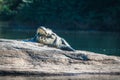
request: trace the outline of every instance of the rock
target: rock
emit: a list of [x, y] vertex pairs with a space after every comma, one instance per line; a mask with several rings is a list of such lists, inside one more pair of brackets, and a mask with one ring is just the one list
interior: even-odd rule
[[[27, 42], [20, 41], [16, 40], [0, 39], [0, 75], [70, 75], [89, 74], [120, 74], [120, 57], [114, 56], [109, 56], [102, 54], [95, 53], [86, 51], [82, 51], [78, 50], [74, 52], [70, 51], [63, 51], [59, 49], [54, 48], [45, 46], [45, 45], [39, 43]], [[86, 55], [87, 57], [84, 61], [83, 59]]]

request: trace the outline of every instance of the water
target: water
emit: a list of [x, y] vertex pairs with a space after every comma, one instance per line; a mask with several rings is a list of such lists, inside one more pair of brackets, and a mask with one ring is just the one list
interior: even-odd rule
[[[54, 30], [57, 34], [66, 39], [72, 47], [76, 49], [83, 50], [91, 51], [103, 54], [112, 55], [120, 56], [120, 34], [115, 32], [114, 33], [112, 32], [96, 32], [80, 31], [56, 31]], [[49, 77], [45, 76], [47, 77], [33, 76], [0, 76], [0, 80], [120, 80], [120, 76], [114, 75], [80, 75], [78, 76], [53, 76]], [[6, 28], [0, 27], [0, 38], [13, 39], [24, 39], [33, 37], [35, 34], [35, 32], [36, 30], [19, 29]]]
[[[70, 45], [74, 48], [78, 50], [85, 50], [94, 52], [104, 54], [111, 55], [120, 56], [120, 33], [116, 32], [97, 32], [91, 31], [93, 32], [87, 31], [55, 31], [54, 29], [54, 33], [55, 32], [60, 36], [67, 40]], [[25, 29], [14, 29], [3, 27], [1, 27], [0, 30], [0, 38], [13, 39], [24, 39], [33, 37], [35, 35], [35, 31], [37, 30]]]
[[112, 55], [120, 56], [120, 33], [116, 32], [97, 32], [93, 31], [95, 32], [91, 31], [93, 32], [85, 31], [74, 31], [72, 32], [63, 32], [57, 33], [60, 35], [64, 37], [75, 49], [84, 50], [90, 51], [103, 54]]

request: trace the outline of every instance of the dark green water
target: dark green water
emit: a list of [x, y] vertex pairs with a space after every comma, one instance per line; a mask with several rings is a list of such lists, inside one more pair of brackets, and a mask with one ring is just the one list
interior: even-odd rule
[[[99, 53], [103, 54], [112, 55], [120, 56], [120, 33], [116, 32], [97, 32], [91, 31], [93, 32], [87, 31], [55, 31], [54, 29], [54, 33], [55, 32], [60, 36], [67, 40], [70, 45], [74, 48], [78, 50], [78, 49], [81, 50], [85, 50]], [[33, 37], [35, 35], [35, 31], [37, 30], [33, 30], [19, 29], [13, 29], [0, 28], [0, 38], [13, 39], [24, 39]]]
[[72, 32], [60, 32], [60, 35], [64, 37], [75, 49], [85, 50], [99, 53], [103, 54], [112, 55], [120, 56], [120, 33], [112, 32], [93, 32], [79, 31], [76, 31]]
[[[115, 32], [114, 33], [112, 32], [92, 32], [76, 31], [55, 31], [57, 34], [66, 39], [71, 46], [76, 49], [83, 50], [91, 51], [103, 54], [113, 55], [120, 56], [120, 34]], [[114, 75], [80, 75], [78, 76], [61, 76], [47, 77], [31, 76], [26, 77], [22, 76], [0, 76], [0, 80], [120, 80], [120, 76]], [[12, 29], [0, 28], [0, 38], [13, 39], [24, 39], [33, 37], [35, 35], [35, 31], [37, 30], [16, 29]]]

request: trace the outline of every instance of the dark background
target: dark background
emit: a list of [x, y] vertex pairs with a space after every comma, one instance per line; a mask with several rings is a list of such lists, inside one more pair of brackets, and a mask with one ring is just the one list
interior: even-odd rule
[[35, 29], [41, 25], [46, 26], [53, 29], [64, 30], [72, 30], [97, 31], [114, 31], [119, 32], [120, 30], [120, 0], [0, 0], [0, 22], [3, 22], [1, 23], [7, 22], [10, 27], [13, 28], [31, 29]]

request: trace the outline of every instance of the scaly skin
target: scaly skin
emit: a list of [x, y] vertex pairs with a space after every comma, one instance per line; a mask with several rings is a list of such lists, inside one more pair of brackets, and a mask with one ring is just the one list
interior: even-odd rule
[[70, 51], [76, 51], [66, 42], [68, 41], [66, 41], [62, 38], [60, 37], [51, 30], [47, 28], [43, 27], [41, 27], [37, 29], [37, 32], [35, 38], [36, 41], [44, 44], [50, 46], [55, 47], [59, 49]]
[[[51, 30], [47, 28], [43, 27], [39, 27], [37, 30], [35, 37], [34, 37], [30, 39], [24, 40], [25, 41], [36, 42], [40, 43], [53, 47], [63, 50], [70, 51], [74, 51], [76, 50], [72, 48], [67, 42], [67, 41], [60, 37]], [[70, 54], [72, 55], [60, 53], [70, 58], [78, 60], [86, 60], [84, 61], [88, 60], [88, 58], [86, 55], [80, 54], [82, 55], [76, 55], [78, 54], [74, 55]]]
[[23, 40], [23, 41], [30, 42], [36, 42], [40, 43], [53, 47], [63, 50], [70, 51], [74, 51], [76, 50], [72, 48], [67, 42], [67, 41], [60, 37], [51, 30], [42, 26], [38, 28], [36, 33], [35, 37], [34, 37], [30, 39]]

